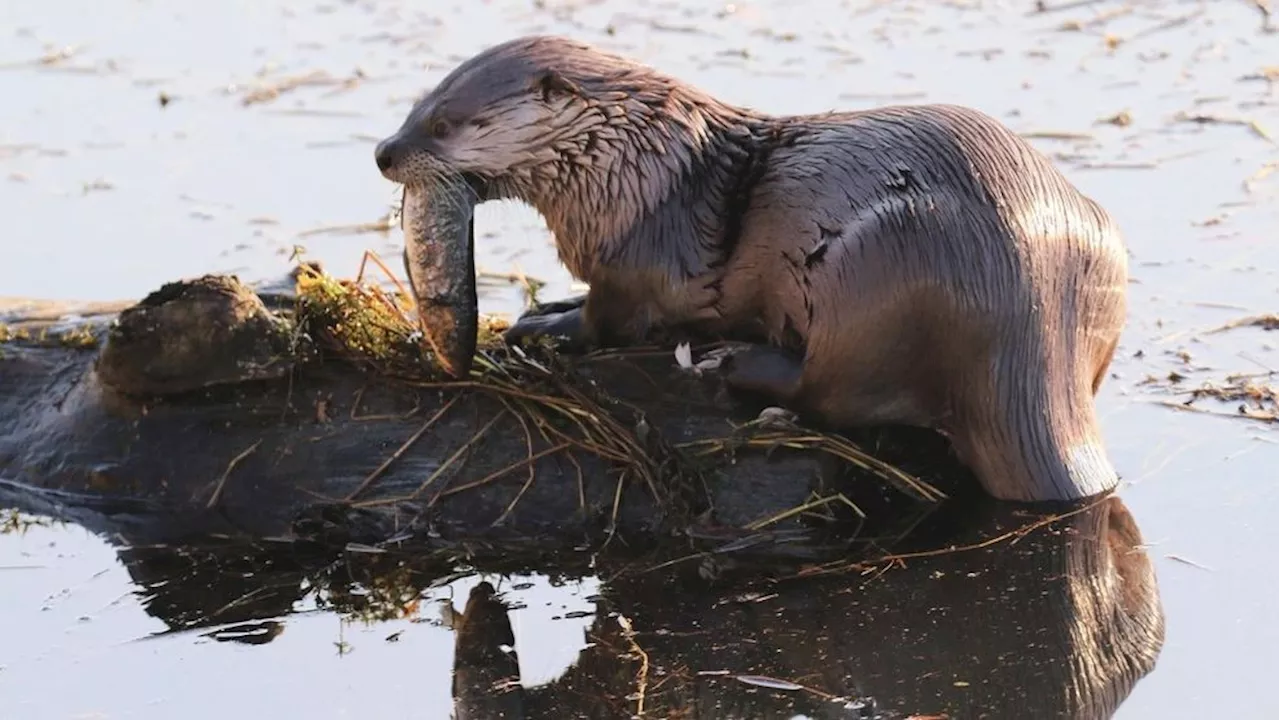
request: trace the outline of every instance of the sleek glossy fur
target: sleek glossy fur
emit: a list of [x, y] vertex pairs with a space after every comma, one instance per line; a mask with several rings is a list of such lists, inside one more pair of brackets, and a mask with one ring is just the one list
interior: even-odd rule
[[566, 335], [587, 345], [638, 342], [657, 329], [672, 329], [759, 343], [730, 362], [729, 380], [840, 426], [899, 422], [932, 427], [946, 434], [992, 496], [1013, 500], [1071, 499], [1107, 491], [1118, 482], [1098, 429], [1093, 400], [1114, 352], [1125, 319], [1127, 261], [1121, 233], [1105, 211], [1074, 188], [1049, 160], [996, 120], [975, 110], [949, 105], [922, 105], [807, 116], [775, 116], [732, 106], [652, 68], [567, 38], [534, 36], [502, 43], [464, 62], [416, 105], [400, 130], [378, 146], [378, 165], [389, 179], [406, 183], [437, 173], [465, 173], [487, 198], [518, 198], [537, 207], [554, 233], [560, 257], [572, 274], [591, 285], [587, 297], [526, 314], [509, 333], [512, 340], [536, 334]]

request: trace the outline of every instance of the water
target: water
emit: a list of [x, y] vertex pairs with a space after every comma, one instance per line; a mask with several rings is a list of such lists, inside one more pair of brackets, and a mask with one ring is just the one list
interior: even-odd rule
[[[1276, 174], [1249, 180], [1276, 159], [1276, 99], [1274, 77], [1277, 39], [1250, 2], [1100, 3], [1041, 15], [1029, 3], [845, 3], [836, 11], [815, 3], [684, 8], [677, 3], [465, 3], [418, 5], [400, 2], [64, 2], [0, 4], [0, 183], [0, 215], [6, 218], [0, 295], [71, 299], [137, 298], [171, 278], [215, 271], [268, 280], [287, 271], [295, 244], [336, 272], [353, 272], [366, 248], [395, 259], [399, 234], [306, 233], [317, 228], [373, 222], [385, 213], [393, 189], [372, 166], [372, 142], [396, 128], [413, 98], [465, 55], [522, 32], [566, 32], [640, 57], [728, 99], [778, 113], [928, 100], [975, 105], [1023, 132], [1086, 134], [1090, 139], [1039, 139], [1077, 183], [1118, 217], [1132, 250], [1131, 319], [1100, 405], [1110, 453], [1127, 482], [1122, 494], [1149, 544], [1169, 625], [1156, 670], [1139, 683], [1117, 717], [1275, 717], [1277, 713], [1277, 452], [1274, 425], [1172, 410], [1143, 378], [1181, 372], [1190, 386], [1236, 373], [1276, 371], [1275, 334], [1253, 327], [1199, 335], [1232, 319], [1277, 310]], [[317, 717], [392, 713], [441, 718], [448, 708], [452, 642], [443, 626], [409, 619], [346, 626], [307, 595], [279, 610], [285, 633], [265, 644], [219, 643], [195, 631], [166, 634], [111, 546], [75, 527], [37, 527], [0, 537], [0, 717]], [[499, 587], [527, 607], [512, 618], [526, 684], [558, 677], [577, 657], [589, 617], [563, 617], [566, 612], [593, 609], [594, 584], [555, 586], [535, 576], [525, 589]], [[478, 265], [501, 274], [518, 269], [548, 281], [545, 298], [571, 292], [541, 220], [529, 209], [501, 203], [478, 210]], [[247, 107], [242, 100], [258, 83], [317, 71], [352, 84], [305, 86]], [[489, 283], [481, 299], [483, 310], [516, 312], [522, 297], [515, 285]], [[23, 63], [71, 47], [70, 58], [37, 67]], [[478, 578], [468, 576], [452, 587], [459, 607]], [[1179, 112], [1241, 122], [1179, 122]], [[1128, 124], [1103, 121], [1127, 110]], [[1202, 407], [1231, 414], [1233, 403]]]

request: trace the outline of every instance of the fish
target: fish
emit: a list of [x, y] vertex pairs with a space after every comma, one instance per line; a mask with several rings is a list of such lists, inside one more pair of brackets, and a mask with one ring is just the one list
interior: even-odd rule
[[467, 378], [472, 367], [477, 346], [479, 320], [474, 253], [474, 222], [475, 194], [463, 179], [442, 178], [430, 183], [405, 185], [402, 198], [401, 225], [404, 236], [404, 266], [411, 286], [425, 349], [430, 351], [443, 371], [454, 379]]

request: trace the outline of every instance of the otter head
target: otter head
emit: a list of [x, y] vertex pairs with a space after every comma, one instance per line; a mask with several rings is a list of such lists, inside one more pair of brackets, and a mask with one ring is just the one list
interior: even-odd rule
[[462, 63], [414, 105], [400, 129], [377, 145], [374, 158], [383, 176], [402, 185], [423, 182], [443, 174], [463, 174], [483, 198], [505, 196], [525, 197], [531, 188], [529, 180], [553, 172], [566, 145], [583, 136], [590, 125], [603, 121], [603, 115], [587, 112], [578, 85], [568, 77], [593, 50], [583, 44], [563, 38], [538, 36], [512, 40], [484, 51]]

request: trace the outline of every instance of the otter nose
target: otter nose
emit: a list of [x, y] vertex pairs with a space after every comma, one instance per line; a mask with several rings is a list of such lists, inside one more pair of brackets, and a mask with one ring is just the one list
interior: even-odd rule
[[396, 158], [397, 145], [395, 137], [390, 137], [378, 143], [375, 149], [375, 161], [380, 171], [386, 173], [394, 163]]

